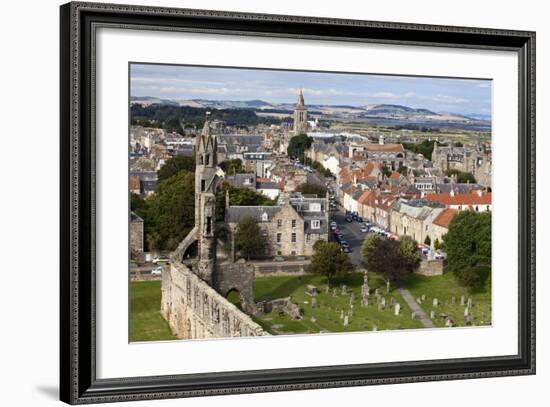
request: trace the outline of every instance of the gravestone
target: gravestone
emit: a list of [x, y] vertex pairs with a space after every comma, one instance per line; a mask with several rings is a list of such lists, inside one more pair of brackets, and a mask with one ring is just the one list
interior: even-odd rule
[[464, 316], [466, 319], [469, 315], [469, 309], [467, 306], [464, 311]]
[[311, 301], [312, 308], [317, 308], [317, 298], [313, 297]]
[[417, 296], [416, 301], [418, 304], [422, 304], [422, 301], [419, 296], [418, 298]]
[[347, 314], [344, 318], [344, 326], [348, 326], [349, 324], [349, 318]]
[[313, 315], [310, 320], [311, 320], [312, 323], [316, 323], [317, 320]]
[[473, 302], [471, 297], [468, 297], [467, 303], [467, 307], [470, 308], [473, 306]]
[[340, 315], [340, 319], [344, 319], [344, 312], [345, 311], [341, 310]]
[[312, 285], [307, 285], [306, 288], [306, 294], [313, 297], [317, 295], [319, 292], [319, 291], [316, 286]]
[[461, 296], [460, 305], [463, 306], [465, 305], [465, 299], [464, 295]]
[[400, 305], [399, 303], [395, 303], [394, 313], [397, 317], [400, 313]]
[[369, 288], [368, 283], [367, 274], [365, 271], [364, 276], [364, 280], [363, 284], [361, 288], [361, 292], [362, 302], [368, 304], [369, 292]]
[[437, 307], [438, 305], [438, 300], [439, 299], [435, 298], [433, 300], [433, 307]]
[[414, 320], [416, 319], [416, 312], [413, 311], [411, 314], [411, 319]]
[[435, 311], [432, 310], [430, 313], [430, 319], [432, 319], [432, 321], [435, 317]]
[[373, 327], [373, 331], [377, 331], [378, 329], [378, 328], [375, 324]]
[[452, 296], [451, 300], [451, 304], [454, 305], [456, 304], [456, 300], [455, 296]]
[[421, 295], [421, 300], [424, 301], [426, 300], [426, 295], [424, 294]]

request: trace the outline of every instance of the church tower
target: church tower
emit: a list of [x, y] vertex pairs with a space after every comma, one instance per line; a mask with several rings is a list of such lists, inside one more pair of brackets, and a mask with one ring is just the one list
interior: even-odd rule
[[300, 91], [297, 104], [294, 113], [294, 135], [306, 134], [307, 130], [307, 110], [304, 103], [304, 99], [302, 89]]
[[198, 229], [198, 266], [197, 275], [206, 282], [211, 285], [215, 265], [216, 253], [215, 228], [216, 200], [215, 196], [217, 179], [217, 140], [216, 136], [210, 133], [209, 121], [207, 116], [201, 133], [198, 137], [196, 143], [195, 199], [195, 224]]

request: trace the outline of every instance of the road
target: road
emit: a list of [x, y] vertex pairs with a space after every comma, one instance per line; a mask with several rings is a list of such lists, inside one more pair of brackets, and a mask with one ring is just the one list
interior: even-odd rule
[[[344, 238], [348, 243], [352, 251], [349, 255], [352, 262], [356, 267], [362, 267], [361, 250], [363, 241], [367, 234], [360, 231], [361, 224], [355, 221], [349, 223], [345, 221], [345, 213], [340, 209], [336, 211], [331, 212], [331, 220], [336, 222], [340, 231], [342, 231]], [[331, 231], [330, 236], [331, 240], [335, 241]]]

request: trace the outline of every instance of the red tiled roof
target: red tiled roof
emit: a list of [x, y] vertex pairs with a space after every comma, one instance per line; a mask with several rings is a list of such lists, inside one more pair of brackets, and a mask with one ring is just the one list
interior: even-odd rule
[[392, 180], [396, 180], [400, 179], [401, 175], [399, 172], [395, 171], [391, 174], [390, 179]]
[[433, 220], [433, 224], [446, 228], [448, 228], [449, 224], [452, 219], [458, 212], [457, 210], [448, 208], [444, 210]]
[[368, 198], [371, 193], [373, 194], [375, 193], [370, 191], [366, 191], [359, 197], [358, 202], [361, 204], [365, 204], [367, 202]]
[[455, 194], [454, 196], [449, 193], [426, 194], [425, 198], [428, 200], [438, 202], [444, 205], [490, 205], [492, 201], [492, 193], [482, 193], [480, 196], [476, 191], [471, 193], [463, 194]]
[[140, 180], [138, 176], [131, 176], [130, 179], [129, 184], [129, 188], [131, 191], [140, 190]]

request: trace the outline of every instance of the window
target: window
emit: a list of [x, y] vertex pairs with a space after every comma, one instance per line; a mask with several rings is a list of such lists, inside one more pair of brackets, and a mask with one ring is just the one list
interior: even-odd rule
[[201, 180], [201, 191], [204, 192], [206, 187], [206, 182], [203, 178], [203, 180]]
[[292, 228], [295, 228], [296, 226], [296, 221], [297, 220], [293, 219], [291, 224]]
[[306, 234], [306, 241], [309, 242], [310, 242], [311, 238], [311, 235], [310, 234]]
[[311, 223], [311, 228], [314, 229], [319, 229], [320, 227], [320, 220], [312, 220]]
[[292, 243], [296, 243], [296, 233], [292, 233], [291, 236], [291, 241]]
[[281, 233], [277, 233], [276, 239], [277, 243], [280, 243], [282, 239], [282, 235]]
[[309, 207], [309, 211], [314, 212], [320, 212], [321, 210], [321, 204], [319, 203], [311, 203]]
[[296, 255], [296, 251], [291, 251], [291, 255], [294, 256]]
[[283, 224], [283, 220], [281, 219], [277, 219], [277, 227], [280, 228], [281, 228]]
[[207, 235], [211, 234], [212, 230], [212, 218], [211, 216], [207, 216], [206, 229], [206, 233]]

